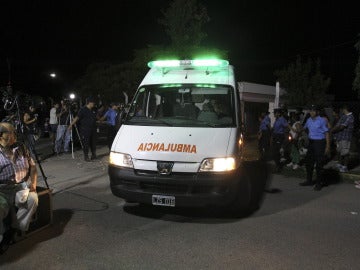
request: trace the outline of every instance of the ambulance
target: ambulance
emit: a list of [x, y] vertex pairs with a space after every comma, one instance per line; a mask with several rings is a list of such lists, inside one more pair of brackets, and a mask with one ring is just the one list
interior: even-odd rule
[[242, 127], [240, 101], [233, 68], [227, 60], [211, 59], [194, 60], [174, 60], [152, 61], [148, 63], [150, 69], [141, 83], [131, 103], [125, 120], [113, 142], [110, 154], [108, 171], [112, 193], [130, 202], [170, 207], [203, 207], [218, 206], [239, 211], [250, 211], [258, 207], [262, 192], [264, 175], [260, 176], [258, 168], [251, 168], [250, 163], [243, 159], [244, 139]]

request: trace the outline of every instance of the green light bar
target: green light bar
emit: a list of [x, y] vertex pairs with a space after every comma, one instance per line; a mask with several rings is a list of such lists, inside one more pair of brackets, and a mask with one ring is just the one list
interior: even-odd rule
[[183, 85], [181, 84], [164, 84], [166, 85], [161, 85], [160, 88], [165, 88], [176, 87], [180, 87]]
[[152, 68], [156, 67], [160, 68], [173, 67], [185, 66], [194, 67], [225, 67], [229, 65], [229, 63], [227, 60], [213, 59], [201, 59], [197, 60], [168, 60], [154, 61], [148, 62], [148, 67]]
[[180, 61], [178, 60], [162, 60], [158, 61], [154, 61], [148, 62], [148, 67], [152, 68], [155, 67], [161, 68], [168, 67], [176, 67], [180, 66]]
[[216, 88], [216, 86], [212, 84], [197, 84], [194, 86], [201, 88]]
[[211, 59], [203, 59], [201, 60], [192, 60], [192, 65], [195, 66], [203, 66], [220, 67], [225, 67], [229, 65], [229, 62], [227, 60]]

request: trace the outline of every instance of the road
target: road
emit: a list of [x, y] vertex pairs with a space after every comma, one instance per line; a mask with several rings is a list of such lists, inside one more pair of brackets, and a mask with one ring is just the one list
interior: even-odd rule
[[0, 257], [0, 269], [7, 269], [359, 269], [360, 261], [359, 250], [360, 228], [360, 193], [352, 185], [345, 183], [330, 186], [317, 193], [310, 188], [297, 186], [301, 179], [279, 175], [272, 175], [272, 186], [282, 192], [267, 194], [261, 209], [251, 216], [240, 219], [219, 217], [210, 210], [142, 207], [136, 204], [125, 204], [122, 199], [114, 197], [111, 193], [107, 176], [107, 151], [104, 147], [99, 150], [100, 160], [89, 163], [82, 162], [80, 151], [75, 153], [75, 160], [69, 156], [51, 157], [42, 163], [50, 185], [53, 190], [54, 219], [52, 225], [11, 246], [7, 252]]

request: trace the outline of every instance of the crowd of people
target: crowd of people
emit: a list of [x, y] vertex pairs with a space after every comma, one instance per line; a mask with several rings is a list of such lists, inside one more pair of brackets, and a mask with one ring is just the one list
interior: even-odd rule
[[[38, 198], [36, 190], [37, 179], [36, 154], [34, 148], [35, 142], [45, 131], [46, 116], [40, 116], [35, 107], [31, 104], [26, 111], [21, 114], [21, 119], [17, 119], [18, 112], [10, 112], [0, 124], [0, 240], [0, 254], [5, 251], [16, 233], [22, 231], [27, 231], [33, 215], [36, 211], [38, 204]], [[96, 122], [105, 122], [107, 127], [107, 144], [110, 149], [117, 132], [121, 125], [126, 112], [123, 104], [112, 103], [108, 106], [102, 106], [96, 107], [96, 102], [94, 98], [88, 97], [85, 105], [79, 109], [68, 101], [55, 102], [48, 112], [49, 126], [49, 135], [53, 145], [53, 149], [56, 154], [69, 153], [73, 130], [75, 129], [84, 154], [84, 158], [86, 162], [96, 159]], [[22, 141], [16, 138], [23, 134]], [[89, 157], [89, 150], [92, 155]]]
[[[54, 151], [57, 155], [70, 153], [70, 143], [74, 138], [72, 137], [76, 136], [84, 152], [84, 161], [90, 161], [97, 158], [96, 151], [97, 123], [106, 123], [107, 131], [107, 144], [110, 150], [113, 141], [125, 115], [124, 105], [120, 103], [110, 103], [109, 106], [104, 105], [100, 106], [96, 106], [96, 102], [94, 98], [89, 97], [86, 101], [86, 105], [77, 110], [73, 110], [69, 104], [65, 102], [58, 103], [54, 103], [53, 107], [50, 111], [49, 118], [50, 130], [49, 135], [54, 145]], [[91, 151], [91, 157], [89, 155]]]
[[[96, 158], [96, 134], [99, 127], [106, 127], [107, 144], [110, 150], [112, 142], [115, 137], [125, 115], [125, 106], [121, 103], [111, 103], [108, 105], [96, 103], [96, 99], [91, 97], [87, 98], [85, 106], [79, 108], [78, 103], [72, 103], [68, 100], [64, 99], [59, 102], [54, 101], [50, 109], [44, 109], [43, 103], [36, 107], [33, 105], [28, 106], [21, 115], [22, 133], [26, 138], [29, 143], [31, 153], [36, 141], [41, 137], [50, 137], [53, 147], [54, 153], [58, 155], [71, 153], [70, 143], [74, 141], [83, 148], [86, 162]], [[8, 122], [18, 127], [17, 112], [10, 112], [3, 118], [3, 122]], [[90, 150], [92, 154], [90, 158], [87, 158]]]
[[[350, 148], [353, 140], [354, 130], [354, 115], [350, 110], [348, 105], [344, 104], [338, 111], [333, 109], [333, 114], [330, 118], [321, 107], [313, 105], [309, 107], [307, 113], [300, 110], [289, 113], [282, 109], [278, 108], [274, 110], [275, 121], [272, 123], [268, 112], [262, 113], [259, 118], [260, 123], [258, 135], [258, 143], [261, 158], [266, 160], [273, 159], [279, 173], [285, 165], [295, 171], [305, 164], [306, 170], [306, 181], [299, 184], [303, 186], [314, 186], [314, 190], [320, 190], [328, 184], [324, 176], [324, 169], [329, 163], [335, 169], [342, 173], [348, 172], [350, 163]], [[314, 168], [316, 171], [316, 177], [313, 181], [313, 174]], [[360, 189], [360, 183], [355, 183], [355, 187]]]

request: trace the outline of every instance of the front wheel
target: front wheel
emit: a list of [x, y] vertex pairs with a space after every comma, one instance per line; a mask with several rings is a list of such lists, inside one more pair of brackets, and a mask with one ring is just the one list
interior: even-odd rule
[[247, 162], [242, 165], [240, 169], [240, 175], [237, 186], [236, 185], [237, 192], [236, 196], [230, 207], [232, 214], [242, 217], [250, 215], [259, 209], [263, 200], [264, 192], [265, 187], [268, 180], [268, 171], [266, 163], [261, 161], [253, 161], [251, 162]]

